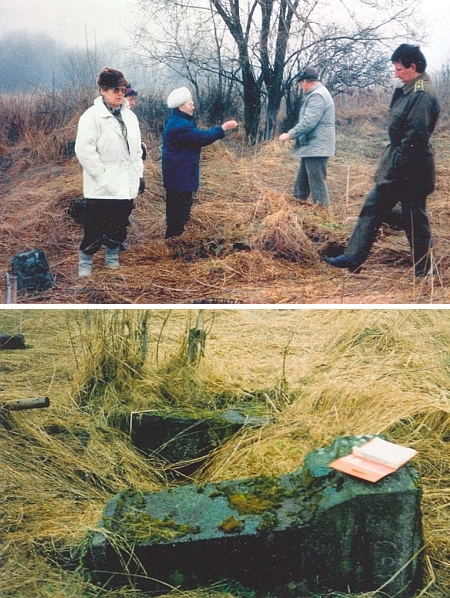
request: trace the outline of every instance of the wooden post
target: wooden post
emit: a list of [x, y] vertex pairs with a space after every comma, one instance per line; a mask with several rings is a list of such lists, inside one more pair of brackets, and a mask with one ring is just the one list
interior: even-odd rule
[[6, 291], [5, 304], [12, 304], [17, 303], [17, 277], [8, 271], [5, 274], [5, 287]]
[[19, 399], [0, 404], [1, 408], [7, 411], [19, 411], [29, 409], [44, 408], [49, 406], [50, 402], [49, 397], [40, 397], [34, 398]]
[[12, 422], [11, 411], [18, 411], [30, 409], [44, 408], [50, 405], [49, 397], [39, 397], [35, 398], [19, 399], [0, 403], [0, 425], [9, 430], [12, 430]]

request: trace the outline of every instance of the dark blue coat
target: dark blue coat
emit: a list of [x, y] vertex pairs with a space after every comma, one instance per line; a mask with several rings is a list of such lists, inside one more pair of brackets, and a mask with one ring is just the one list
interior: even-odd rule
[[199, 186], [199, 172], [201, 148], [212, 143], [226, 135], [221, 125], [207, 130], [201, 130], [195, 127], [191, 116], [175, 108], [167, 121], [163, 138], [162, 163], [163, 183], [166, 190], [173, 191], [196, 191]]

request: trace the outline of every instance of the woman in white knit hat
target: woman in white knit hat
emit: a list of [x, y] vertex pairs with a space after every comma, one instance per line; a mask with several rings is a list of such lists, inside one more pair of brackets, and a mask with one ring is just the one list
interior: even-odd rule
[[167, 104], [172, 112], [166, 124], [163, 140], [162, 163], [163, 181], [166, 192], [166, 226], [165, 239], [181, 235], [189, 219], [194, 195], [199, 186], [200, 149], [224, 137], [226, 132], [236, 128], [239, 124], [234, 120], [228, 120], [221, 125], [207, 130], [198, 129], [193, 122], [193, 117], [195, 106], [190, 90], [185, 86], [174, 90], [168, 95]]

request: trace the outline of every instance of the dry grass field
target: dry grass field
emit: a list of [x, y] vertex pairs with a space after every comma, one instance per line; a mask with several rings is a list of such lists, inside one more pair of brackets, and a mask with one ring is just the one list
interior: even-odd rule
[[[80, 569], [67, 566], [88, 531], [94, 528], [108, 499], [125, 487], [148, 492], [171, 485], [160, 468], [134, 449], [127, 434], [116, 427], [121, 415], [157, 406], [215, 409], [229, 401], [261, 405], [271, 417], [271, 423], [257, 431], [246, 430], [213, 456], [194, 479], [205, 482], [260, 475], [289, 473], [300, 467], [307, 452], [329, 444], [336, 436], [382, 432], [390, 439], [420, 451], [415, 461], [422, 477], [426, 575], [424, 589], [413, 598], [447, 598], [450, 594], [450, 459], [448, 447], [450, 439], [450, 312], [437, 309], [249, 309], [223, 308], [159, 310], [3, 309], [0, 313], [1, 333], [24, 333], [27, 349], [0, 352], [0, 402], [30, 397], [50, 396], [49, 408], [15, 412], [0, 423], [0, 596], [7, 598], [109, 598], [145, 596], [133, 587], [109, 590], [87, 580]], [[225, 583], [185, 593], [174, 588], [168, 595], [189, 598], [255, 598], [254, 593]], [[197, 365], [189, 367], [184, 359], [187, 331], [200, 320], [206, 334], [205, 355]], [[313, 598], [297, 592], [291, 598]]]
[[[335, 270], [321, 261], [321, 255], [345, 246], [364, 197], [371, 187], [374, 169], [386, 139], [386, 106], [389, 98], [378, 99], [359, 108], [347, 109], [339, 105], [337, 154], [329, 163], [329, 184], [333, 206], [330, 211], [297, 204], [290, 193], [298, 163], [291, 156], [291, 145], [275, 141], [248, 148], [239, 132], [203, 150], [202, 183], [187, 231], [183, 236], [168, 243], [163, 241], [165, 208], [160, 169], [160, 141], [142, 127], [151, 154], [145, 165], [146, 193], [137, 199], [129, 234], [129, 249], [121, 257], [122, 267], [113, 273], [104, 267], [102, 253], [96, 256], [93, 276], [85, 280], [77, 277], [77, 256], [82, 230], [67, 213], [71, 201], [82, 194], [81, 168], [75, 158], [64, 158], [64, 150], [75, 137], [78, 114], [67, 122], [24, 127], [18, 141], [11, 145], [0, 136], [0, 192], [3, 198], [0, 208], [0, 269], [6, 273], [15, 254], [33, 249], [44, 249], [57, 283], [49, 291], [36, 294], [19, 293], [17, 304], [181, 304], [204, 303], [249, 304], [442, 304], [449, 302], [448, 286], [450, 213], [448, 203], [450, 180], [450, 138], [443, 118], [435, 137], [438, 182], [437, 189], [428, 202], [435, 242], [435, 256], [439, 273], [433, 279], [417, 280], [413, 276], [408, 244], [403, 232], [384, 228], [360, 276]], [[0, 294], [6, 297], [3, 276], [0, 280]]]

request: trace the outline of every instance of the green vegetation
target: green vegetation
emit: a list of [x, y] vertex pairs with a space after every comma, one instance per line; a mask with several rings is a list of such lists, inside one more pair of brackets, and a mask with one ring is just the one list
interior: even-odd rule
[[161, 519], [156, 519], [145, 512], [145, 500], [141, 492], [136, 492], [129, 489], [120, 493], [117, 502], [113, 517], [103, 516], [103, 522], [104, 528], [121, 539], [125, 539], [127, 543], [132, 545], [135, 542], [147, 541], [151, 544], [169, 541], [173, 539], [183, 537], [189, 534], [196, 534], [200, 531], [198, 527], [185, 524], [178, 524], [168, 515]]
[[213, 498], [217, 496], [226, 496], [229, 507], [235, 510], [241, 515], [256, 515], [260, 516], [260, 521], [257, 528], [260, 532], [275, 528], [278, 522], [277, 510], [282, 503], [283, 499], [292, 495], [292, 491], [287, 491], [281, 484], [278, 478], [259, 476], [244, 484], [243, 483], [236, 488], [227, 484], [219, 484], [216, 488], [210, 495]]
[[195, 534], [199, 532], [199, 528], [185, 524], [178, 524], [168, 516], [163, 519], [157, 519], [149, 516], [146, 512], [128, 512], [122, 516], [115, 517], [110, 520], [104, 517], [104, 526], [106, 530], [112, 532], [130, 543], [148, 540], [150, 544], [156, 544], [185, 536], [189, 534]]
[[244, 529], [244, 523], [236, 518], [232, 515], [231, 515], [223, 521], [217, 527], [222, 531], [227, 534], [236, 533], [241, 533]]

